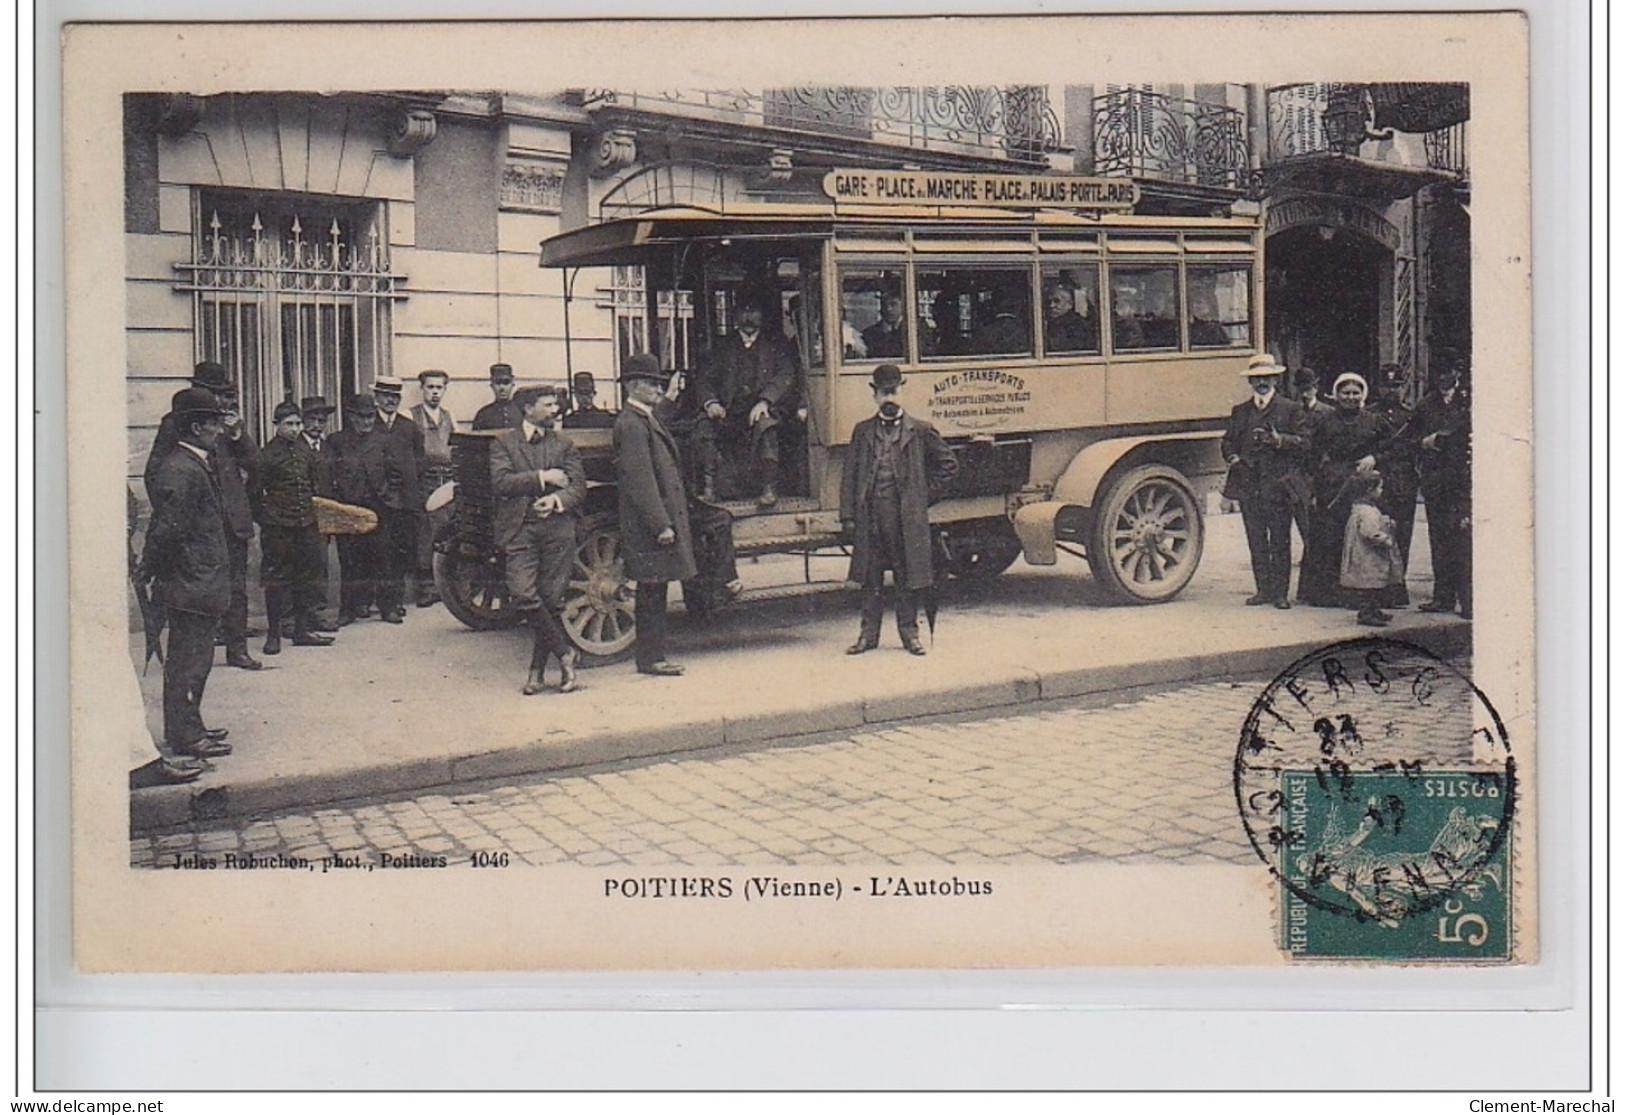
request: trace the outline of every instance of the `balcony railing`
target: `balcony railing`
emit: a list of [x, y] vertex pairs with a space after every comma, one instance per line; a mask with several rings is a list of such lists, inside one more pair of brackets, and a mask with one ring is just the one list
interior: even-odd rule
[[1103, 175], [1126, 174], [1136, 178], [1233, 190], [1242, 190], [1247, 178], [1248, 156], [1243, 113], [1227, 106], [1175, 98], [1141, 89], [1121, 89], [1093, 98], [1094, 173]]
[[[1372, 106], [1363, 86], [1328, 83], [1301, 83], [1270, 88], [1266, 93], [1269, 162], [1278, 163], [1302, 157], [1332, 153], [1359, 155], [1363, 144], [1374, 139], [1393, 139], [1395, 131], [1374, 131]], [[1431, 131], [1412, 133], [1420, 136], [1423, 157], [1426, 167], [1463, 176], [1467, 175], [1466, 123], [1458, 123]]]
[[589, 109], [608, 106], [729, 123], [762, 126], [809, 134], [879, 142], [919, 150], [942, 151], [1001, 159], [1028, 165], [1045, 165], [1048, 154], [1062, 150], [1060, 123], [1043, 86], [981, 87], [819, 87], [754, 90], [668, 90], [649, 93], [598, 89], [583, 91], [582, 104]]

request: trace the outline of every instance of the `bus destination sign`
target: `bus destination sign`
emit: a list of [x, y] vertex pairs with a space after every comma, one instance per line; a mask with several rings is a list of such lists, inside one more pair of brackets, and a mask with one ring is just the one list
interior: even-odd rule
[[825, 193], [836, 202], [875, 205], [968, 205], [1019, 208], [1051, 207], [1102, 210], [1125, 210], [1133, 208], [1139, 197], [1138, 186], [1132, 179], [1051, 175], [1008, 175], [967, 172], [899, 171], [868, 169], [836, 169], [827, 173], [822, 181]]

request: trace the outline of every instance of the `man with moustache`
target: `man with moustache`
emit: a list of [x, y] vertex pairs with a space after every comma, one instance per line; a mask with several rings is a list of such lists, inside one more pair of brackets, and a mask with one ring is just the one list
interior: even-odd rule
[[933, 426], [906, 413], [901, 406], [902, 373], [895, 364], [877, 366], [870, 380], [877, 413], [854, 427], [843, 476], [840, 516], [844, 531], [854, 539], [849, 579], [862, 585], [862, 614], [859, 638], [845, 652], [854, 656], [877, 647], [884, 608], [882, 596], [886, 569], [893, 571], [897, 628], [904, 648], [916, 657], [927, 653], [919, 638], [918, 607], [920, 594], [935, 583], [928, 506], [941, 495], [957, 473], [957, 461]]
[[399, 412], [403, 388], [399, 378], [378, 376], [372, 385], [377, 417], [372, 436], [381, 440], [385, 479], [385, 490], [378, 510], [381, 560], [376, 579], [376, 598], [381, 620], [396, 624], [404, 622], [405, 579], [416, 568], [417, 538], [423, 506], [420, 477], [424, 459], [423, 437], [414, 421]]
[[[224, 435], [214, 441], [210, 453], [212, 470], [220, 487], [227, 518], [227, 543], [231, 600], [222, 617], [220, 633], [226, 649], [226, 665], [238, 668], [259, 671], [263, 663], [252, 657], [247, 648], [248, 612], [247, 582], [249, 547], [256, 528], [246, 494], [246, 475], [258, 450], [255, 440], [245, 431], [239, 408], [237, 388], [226, 368], [215, 361], [198, 362], [190, 379], [192, 385], [209, 391], [221, 403]], [[162, 419], [143, 473], [150, 499], [157, 470], [180, 441], [173, 412]]]
[[695, 431], [702, 478], [702, 499], [716, 501], [716, 477], [725, 450], [731, 459], [747, 459], [760, 479], [758, 504], [765, 509], [778, 503], [779, 427], [784, 416], [777, 411], [791, 399], [796, 387], [796, 359], [781, 336], [768, 336], [763, 329], [764, 314], [760, 304], [752, 302], [740, 309], [737, 331], [715, 345], [700, 368], [698, 392], [703, 412]]
[[[325, 438], [324, 446], [334, 499], [380, 513], [388, 487], [383, 442], [372, 438], [378, 415], [371, 395], [358, 393], [345, 400], [345, 427]], [[371, 615], [376, 596], [376, 581], [383, 564], [382, 537], [377, 529], [366, 534], [337, 536], [337, 547], [341, 581], [338, 624], [344, 626]]]
[[513, 369], [506, 363], [495, 363], [489, 367], [489, 380], [494, 399], [477, 411], [472, 421], [472, 429], [477, 430], [502, 430], [517, 427], [522, 417], [519, 409], [513, 400], [515, 381]]
[[215, 630], [231, 605], [233, 592], [228, 539], [232, 533], [212, 451], [224, 433], [224, 409], [210, 391], [192, 386], [175, 394], [168, 419], [176, 443], [152, 471], [149, 487], [153, 509], [138, 579], [155, 581], [165, 607], [168, 636], [164, 665], [163, 710], [165, 747], [174, 755], [200, 760], [231, 754], [227, 729], [208, 729], [201, 716], [201, 703], [212, 666]]
[[1247, 606], [1272, 605], [1278, 609], [1290, 609], [1291, 533], [1294, 506], [1307, 501], [1308, 483], [1303, 470], [1307, 420], [1302, 406], [1279, 393], [1278, 386], [1285, 369], [1264, 352], [1253, 357], [1244, 371], [1253, 397], [1233, 407], [1220, 450], [1230, 469], [1222, 495], [1240, 503], [1257, 592], [1246, 600]]
[[521, 691], [528, 696], [543, 691], [545, 666], [550, 655], [558, 657], [561, 669], [559, 692], [568, 693], [578, 688], [576, 669], [579, 656], [562, 623], [564, 596], [576, 549], [578, 511], [587, 496], [584, 466], [574, 444], [556, 429], [559, 403], [551, 387], [526, 386], [513, 395], [522, 415], [519, 427], [499, 434], [490, 447], [490, 470], [496, 539], [504, 552], [507, 584], [512, 604], [533, 630], [533, 648], [527, 680]]

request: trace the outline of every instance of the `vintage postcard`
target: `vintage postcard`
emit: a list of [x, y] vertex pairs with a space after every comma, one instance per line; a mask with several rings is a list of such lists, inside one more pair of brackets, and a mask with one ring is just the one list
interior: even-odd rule
[[1514, 966], [1538, 960], [1528, 40], [1517, 14], [348, 24], [80, 24], [64, 34], [69, 437], [74, 965], [84, 973], [1162, 966]]

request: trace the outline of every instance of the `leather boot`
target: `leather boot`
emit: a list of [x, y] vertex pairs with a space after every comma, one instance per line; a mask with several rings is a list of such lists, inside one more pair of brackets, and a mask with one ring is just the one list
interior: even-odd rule
[[282, 648], [281, 623], [285, 611], [287, 594], [282, 589], [268, 587], [265, 591], [267, 618], [265, 642], [261, 651], [267, 656], [280, 655]]

